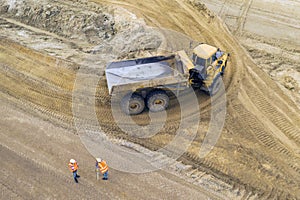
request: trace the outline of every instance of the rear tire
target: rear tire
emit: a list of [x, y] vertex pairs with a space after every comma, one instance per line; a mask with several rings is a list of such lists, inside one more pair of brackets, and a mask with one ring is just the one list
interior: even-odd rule
[[159, 112], [165, 110], [166, 110], [169, 105], [169, 98], [165, 91], [161, 90], [155, 90], [151, 92], [150, 92], [148, 96], [147, 97], [147, 106], [151, 112]]
[[124, 113], [128, 115], [135, 115], [139, 114], [143, 111], [145, 107], [145, 103], [144, 98], [140, 95], [136, 93], [129, 93], [122, 98], [121, 103], [121, 108]]

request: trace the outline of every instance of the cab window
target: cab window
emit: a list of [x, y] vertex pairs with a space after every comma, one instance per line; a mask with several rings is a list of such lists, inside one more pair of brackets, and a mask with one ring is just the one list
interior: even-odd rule
[[195, 54], [193, 54], [192, 59], [193, 59], [193, 63], [196, 65], [198, 65], [206, 67], [210, 65], [211, 65], [212, 61], [212, 57], [208, 58], [209, 59], [204, 59], [199, 57]]
[[208, 57], [206, 64], [207, 64], [206, 67], [212, 64], [212, 57], [210, 57], [209, 59]]
[[193, 61], [195, 65], [205, 66], [206, 64], [206, 60], [197, 56], [196, 54], [193, 54]]

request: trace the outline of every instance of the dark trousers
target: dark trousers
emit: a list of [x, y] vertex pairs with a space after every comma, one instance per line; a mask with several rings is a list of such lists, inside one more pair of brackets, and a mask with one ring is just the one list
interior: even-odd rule
[[106, 171], [103, 175], [103, 179], [106, 180], [108, 180], [108, 171]]
[[78, 182], [77, 178], [81, 177], [77, 174], [77, 170], [73, 172], [73, 177], [75, 182], [78, 183]]

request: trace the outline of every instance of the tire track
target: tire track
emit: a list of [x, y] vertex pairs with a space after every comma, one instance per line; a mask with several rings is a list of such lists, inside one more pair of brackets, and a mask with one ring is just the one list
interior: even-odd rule
[[[59, 116], [55, 113], [53, 111], [53, 107], [45, 105], [34, 105], [36, 104], [35, 99], [41, 99], [34, 96], [31, 96], [28, 100], [35, 110], [37, 110], [48, 115], [53, 116], [59, 119], [63, 119], [64, 115]], [[169, 130], [168, 133], [172, 134], [174, 131], [172, 127], [177, 126], [180, 121], [180, 116], [179, 116], [175, 118], [177, 120], [174, 120], [174, 117], [178, 111], [177, 109], [171, 109], [170, 112], [171, 119], [168, 121], [173, 123], [167, 125], [167, 130]], [[209, 111], [210, 105], [210, 100], [207, 96], [204, 102], [208, 102], [205, 104], [201, 103], [202, 109], [206, 108], [207, 111]], [[45, 91], [41, 93], [45, 94], [49, 94], [50, 98], [51, 97], [56, 95], [54, 91], [52, 94], [47, 93], [44, 88], [36, 87], [36, 91]], [[208, 168], [218, 167], [214, 164], [207, 160], [205, 160], [203, 164], [204, 165], [208, 166]], [[206, 40], [207, 40], [211, 42], [218, 40], [212, 38], [209, 33], [205, 33], [206, 37], [207, 35]], [[146, 145], [145, 142], [139, 142], [142, 144], [146, 146], [150, 146], [153, 147], [158, 146], [154, 143], [150, 143], [148, 140]], [[100, 109], [102, 110], [101, 114], [107, 115], [109, 111], [105, 106]], [[141, 122], [146, 121], [147, 116], [143, 117], [139, 117], [139, 121]], [[110, 127], [108, 128], [114, 131], [107, 131], [113, 133], [114, 135], [115, 128]], [[231, 80], [231, 76], [228, 72], [226, 75], [228, 77], [227, 80]], [[92, 128], [91, 124], [90, 124], [88, 119], [86, 119], [89, 128]], [[101, 91], [105, 91], [106, 89], [105, 85], [102, 87], [101, 85]], [[108, 118], [109, 124], [112, 125], [110, 119], [112, 118]], [[102, 118], [101, 116], [102, 123], [105, 123]], [[195, 113], [191, 113], [192, 117]], [[226, 171], [224, 168], [220, 170]], [[231, 73], [234, 70], [230, 70]], [[53, 75], [54, 77], [58, 75]], [[18, 80], [16, 78], [14, 81]], [[66, 99], [66, 103], [67, 101], [69, 99]], [[229, 85], [226, 87], [229, 88]], [[133, 141], [137, 142], [136, 140]], [[101, 97], [101, 95], [98, 96]], [[150, 145], [147, 144], [149, 143]]]
[[[35, 76], [35, 79], [45, 82], [44, 84], [52, 87], [58, 90], [65, 88], [69, 91], [72, 91], [73, 87], [70, 83], [75, 77], [76, 71], [72, 69], [73, 64], [65, 62], [65, 61], [42, 54], [36, 51], [26, 47], [21, 46], [13, 41], [7, 39], [3, 40], [1, 38], [0, 43], [0, 48], [2, 52], [5, 57], [1, 57], [1, 64], [12, 67], [17, 71], [24, 74], [24, 78], [25, 77], [30, 79], [30, 76]], [[61, 66], [60, 62], [64, 63]]]
[[244, 0], [244, 2], [242, 6], [242, 11], [237, 24], [237, 27], [235, 31], [235, 35], [240, 36], [243, 32], [244, 28], [247, 18], [248, 13], [253, 1], [254, 0]]
[[[251, 76], [250, 76], [252, 84], [260, 87], [256, 87], [256, 89], [262, 93], [265, 99], [266, 98], [272, 102], [272, 107], [276, 107], [288, 121], [290, 121], [294, 126], [299, 128], [300, 130], [300, 119], [298, 115], [300, 111], [292, 100], [286, 96], [283, 92], [274, 81], [270, 80], [267, 74], [262, 71], [262, 70], [254, 68], [250, 65], [247, 70]], [[265, 92], [269, 90], [273, 91], [271, 92]], [[272, 100], [276, 100], [277, 101], [272, 101]]]
[[[226, 127], [236, 134], [236, 137], [248, 140], [253, 143], [259, 141], [261, 151], [265, 151], [265, 162], [272, 166], [272, 170], [268, 170], [264, 168], [259, 169], [262, 175], [266, 180], [250, 178], [248, 181], [246, 176], [231, 174], [231, 168], [221, 164], [214, 160], [210, 157], [202, 160], [191, 154], [186, 154], [181, 158], [190, 161], [194, 161], [194, 165], [214, 174], [231, 183], [234, 182], [243, 184], [255, 191], [254, 186], [259, 189], [268, 182], [272, 180], [284, 189], [297, 189], [295, 185], [292, 181], [299, 173], [298, 161], [293, 152], [272, 135], [268, 127], [255, 115], [243, 104], [238, 104], [242, 99], [236, 99], [242, 83], [253, 104], [265, 115], [271, 117], [277, 127], [293, 139], [298, 138], [294, 128], [291, 128], [289, 123], [295, 124], [297, 115], [295, 113], [292, 120], [286, 119], [282, 122], [281, 118], [287, 118], [280, 111], [280, 106], [275, 107], [271, 104], [272, 100], [262, 95], [259, 88], [248, 88], [244, 82], [248, 81], [251, 77], [245, 71], [251, 61], [247, 56], [243, 55], [243, 50], [230, 35], [224, 28], [213, 29], [223, 23], [217, 23], [210, 28], [200, 19], [201, 15], [194, 10], [190, 5], [178, 0], [176, 6], [180, 5], [175, 10], [174, 6], [167, 7], [169, 4], [160, 1], [160, 7], [180, 12], [182, 17], [175, 17], [169, 18], [167, 22], [163, 22], [164, 19], [155, 19], [155, 15], [162, 14], [163, 8], [145, 8], [149, 2], [143, 2], [136, 4], [117, 1], [116, 4], [124, 4], [137, 12], [151, 16], [156, 26], [163, 26], [169, 24], [170, 28], [179, 27], [173, 21], [177, 19], [183, 30], [185, 23], [191, 22], [188, 26], [196, 27], [199, 33], [185, 32], [195, 39], [205, 37], [205, 42], [217, 45], [232, 53], [232, 61], [226, 71], [224, 80], [226, 87], [229, 105], [236, 103], [230, 111], [230, 115], [236, 115], [237, 119], [232, 119]], [[23, 69], [32, 67], [28, 64], [23, 68], [19, 67], [22, 63], [13, 62], [10, 70], [7, 70], [8, 77], [1, 76], [1, 80], [3, 87], [2, 92], [11, 97], [16, 98], [15, 102], [28, 105], [38, 112], [51, 116], [59, 121], [66, 121], [72, 125], [72, 115], [68, 104], [72, 101], [68, 95], [71, 87], [67, 83], [72, 84], [75, 77], [65, 80], [53, 69], [46, 71], [42, 71], [33, 78], [22, 78], [31, 75], [37, 68], [27, 72], [15, 73]], [[113, 121], [109, 105], [108, 106], [109, 99], [106, 88], [105, 81], [100, 81], [98, 92], [96, 96], [97, 113], [99, 121], [108, 134], [135, 142], [154, 150], [160, 149], [160, 143], [154, 140], [140, 140], [136, 138], [132, 138], [127, 135], [123, 134]], [[168, 111], [169, 117], [163, 133], [173, 135], [180, 121], [180, 113], [175, 102], [173, 107]], [[209, 114], [211, 102], [209, 98], [205, 98], [200, 102], [201, 110]], [[32, 50], [21, 49], [15, 45], [9, 49], [12, 56], [15, 49], [18, 52], [22, 52], [25, 56], [33, 54]], [[282, 191], [271, 188], [269, 193], [265, 193], [265, 198], [274, 197], [290, 191]], [[136, 122], [142, 124], [147, 124], [149, 120], [147, 112], [137, 117], [133, 117]], [[97, 125], [86, 116], [86, 125], [88, 129], [96, 129]], [[242, 165], [245, 171], [249, 168], [251, 172], [255, 173], [255, 166], [248, 166], [243, 160]], [[241, 171], [239, 163], [232, 163], [231, 167]], [[249, 6], [243, 12], [246, 17], [252, 1], [247, 1]], [[196, 115], [192, 107], [189, 108], [191, 118]], [[223, 35], [216, 34], [216, 30], [221, 30], [225, 31]], [[39, 78], [49, 74], [54, 74], [48, 79]], [[54, 62], [45, 59], [39, 63], [45, 63]], [[192, 20], [187, 22], [187, 17], [191, 18], [188, 14], [192, 14]], [[4, 48], [9, 47], [10, 43], [2, 44]], [[26, 85], [26, 90], [22, 94], [23, 84]], [[6, 83], [14, 82], [11, 86], [7, 86]], [[47, 99], [40, 103], [41, 97]], [[244, 136], [237, 136], [242, 131]], [[246, 22], [240, 22], [242, 27]], [[278, 88], [272, 92], [278, 93]], [[130, 128], [130, 123], [124, 122]], [[204, 96], [198, 95], [199, 100]], [[152, 1], [151, 4], [157, 3], [157, 1]], [[58, 90], [52, 88], [63, 88]], [[48, 82], [44, 86], [43, 82]], [[235, 137], [232, 142], [236, 142]], [[286, 176], [280, 175], [286, 173]], [[291, 181], [290, 185], [286, 184]], [[272, 109], [268, 109], [270, 105]], [[278, 175], [278, 179], [274, 180]]]
[[218, 12], [218, 16], [220, 16], [220, 18], [224, 21], [226, 21], [226, 16], [228, 13], [228, 6], [232, 3], [231, 0], [224, 0], [224, 2], [223, 2], [221, 7], [219, 11]]
[[8, 185], [7, 183], [3, 181], [3, 178], [1, 178], [0, 182], [1, 194], [0, 198], [5, 199], [12, 199], [16, 200], [23, 199], [17, 192], [18, 191]]
[[273, 122], [273, 124], [279, 128], [283, 133], [294, 141], [298, 144], [298, 148], [296, 145], [293, 150], [299, 150], [300, 140], [300, 131], [290, 122], [285, 114], [276, 109], [267, 99], [263, 97], [262, 93], [260, 91], [254, 90], [255, 86], [251, 84], [251, 85], [245, 87], [249, 88], [246, 91], [254, 105], [256, 105], [259, 110], [269, 119]]
[[[49, 167], [43, 164], [38, 161], [28, 157], [28, 156], [21, 152], [18, 152], [12, 149], [5, 145], [1, 144], [1, 148], [2, 160], [7, 160], [6, 165], [10, 165], [17, 160], [22, 160], [23, 168], [27, 169], [27, 176], [32, 177], [32, 178], [28, 180], [28, 186], [30, 186], [29, 183], [35, 185], [39, 189], [34, 191], [37, 197], [42, 197], [46, 198], [45, 194], [49, 195], [48, 191], [51, 187], [46, 180], [47, 178], [51, 182], [59, 181], [66, 184], [61, 184], [61, 187], [65, 187], [65, 193], [62, 189], [60, 194], [54, 193], [52, 197], [56, 198], [59, 196], [63, 196], [67, 194], [71, 196], [75, 195], [80, 198], [84, 198], [88, 195], [92, 198], [96, 198], [103, 195], [109, 198], [109, 197], [102, 193], [100, 193], [91, 185], [83, 179], [81, 181], [81, 186], [74, 190], [67, 185], [73, 185], [74, 181], [69, 177], [67, 177], [57, 170]], [[24, 195], [25, 199], [32, 198], [29, 191], [14, 190], [17, 194], [20, 193]], [[23, 170], [19, 168], [15, 167], [13, 170], [16, 174]], [[42, 181], [35, 175], [36, 173], [41, 175], [38, 177], [44, 177]], [[12, 183], [9, 184], [13, 185], [16, 187], [17, 186]], [[8, 160], [6, 159], [12, 159], [15, 161]], [[11, 174], [11, 176], [15, 176], [15, 174]], [[44, 185], [47, 184], [48, 188]], [[12, 158], [17, 158], [13, 159]]]
[[234, 105], [233, 107], [240, 117], [248, 120], [243, 120], [241, 124], [248, 128], [243, 128], [243, 131], [246, 131], [248, 135], [253, 135], [264, 145], [273, 151], [277, 152], [289, 157], [294, 157], [294, 153], [289, 150], [291, 149], [288, 149], [277, 139], [270, 135], [268, 130], [267, 130], [262, 122], [253, 116], [254, 115], [247, 110], [246, 110], [244, 106], [242, 105]]
[[55, 91], [51, 94], [50, 89], [48, 94], [47, 91], [41, 92], [41, 91], [46, 89], [42, 87], [34, 87], [35, 84], [31, 85], [32, 84], [27, 84], [23, 81], [19, 77], [7, 72], [0, 74], [1, 80], [0, 78], [1, 90], [2, 92], [10, 95], [15, 97], [15, 98], [24, 100], [29, 102], [39, 107], [44, 107], [45, 110], [51, 110], [51, 112], [59, 114], [60, 113], [63, 115], [72, 116], [71, 109], [70, 96], [69, 98], [62, 95], [58, 95]]
[[[276, 180], [276, 184], [282, 184], [282, 186], [287, 186], [292, 187], [296, 192], [297, 185], [296, 183], [292, 184], [288, 182], [286, 182], [285, 177], [289, 177], [290, 181], [294, 179], [300, 171], [300, 167], [294, 162], [300, 158], [295, 157], [294, 152], [287, 148], [277, 139], [273, 137], [268, 133], [269, 131], [265, 129], [263, 123], [257, 119], [248, 111], [247, 111], [243, 105], [239, 104], [240, 105], [234, 105], [233, 107], [238, 114], [240, 119], [246, 119], [239, 123], [241, 124], [237, 124], [237, 128], [231, 130], [236, 131], [240, 129], [240, 127], [244, 127], [243, 130], [244, 134], [254, 135], [260, 143], [269, 150], [264, 150], [266, 154], [265, 157], [265, 161], [273, 167], [272, 173], [276, 174], [267, 175], [271, 172], [268, 170], [262, 170], [264, 176], [268, 176], [268, 180]], [[283, 156], [273, 158], [272, 152], [276, 152], [275, 156], [279, 154]]]

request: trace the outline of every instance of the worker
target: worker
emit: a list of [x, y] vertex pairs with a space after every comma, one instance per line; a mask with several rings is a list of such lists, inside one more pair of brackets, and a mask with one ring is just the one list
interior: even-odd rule
[[216, 59], [219, 59], [223, 54], [223, 53], [218, 47], [216, 54]]
[[77, 177], [78, 178], [80, 177], [77, 173], [79, 167], [78, 164], [75, 159], [70, 159], [69, 165], [68, 166], [70, 170], [73, 174], [74, 181], [77, 183], [78, 183]]
[[97, 179], [99, 179], [99, 171], [103, 174], [103, 178], [102, 179], [104, 180], [108, 180], [108, 166], [105, 160], [103, 160], [100, 158], [96, 158], [96, 167]]

